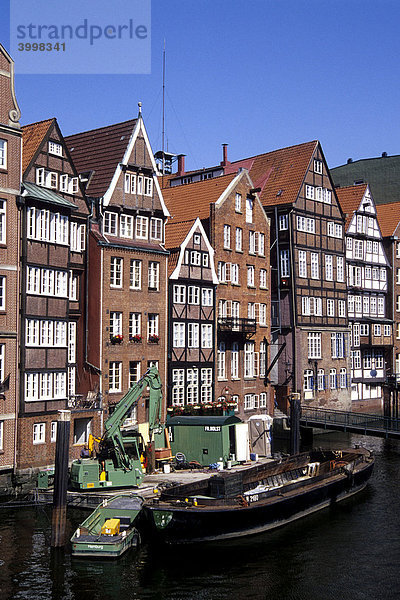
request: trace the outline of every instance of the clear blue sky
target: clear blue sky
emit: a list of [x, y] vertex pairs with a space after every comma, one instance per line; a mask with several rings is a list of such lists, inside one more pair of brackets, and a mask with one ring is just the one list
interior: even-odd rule
[[[161, 149], [162, 85], [162, 50], [165, 37], [167, 62], [166, 129], [169, 151], [187, 154], [186, 166], [190, 169], [218, 163], [221, 159], [221, 143], [229, 143], [228, 156], [232, 160], [319, 138], [331, 168], [343, 163], [348, 159], [400, 153], [399, 109], [400, 105], [400, 2], [395, 0], [152, 0], [152, 71], [150, 75], [66, 76], [20, 75], [16, 77], [16, 90], [24, 124], [56, 116], [64, 135], [129, 119], [137, 116], [137, 102], [142, 100], [144, 117], [154, 151]], [[0, 40], [9, 51], [8, 0], [0, 0]]]

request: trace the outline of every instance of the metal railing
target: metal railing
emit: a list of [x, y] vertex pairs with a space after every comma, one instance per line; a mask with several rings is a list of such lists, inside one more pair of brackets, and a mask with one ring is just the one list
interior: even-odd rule
[[257, 325], [255, 319], [242, 318], [230, 317], [219, 317], [218, 320], [218, 330], [222, 332], [236, 332], [246, 334], [250, 333], [252, 334], [256, 333], [256, 329]]
[[364, 413], [356, 413], [337, 410], [328, 410], [326, 409], [302, 406], [302, 410], [300, 420], [301, 425], [306, 426], [345, 431], [373, 436], [400, 438], [400, 419], [396, 418], [379, 415]]
[[101, 408], [101, 403], [99, 394], [92, 396], [90, 394], [86, 397], [80, 394], [76, 394], [69, 396], [68, 401], [68, 408], [72, 410], [96, 410]]

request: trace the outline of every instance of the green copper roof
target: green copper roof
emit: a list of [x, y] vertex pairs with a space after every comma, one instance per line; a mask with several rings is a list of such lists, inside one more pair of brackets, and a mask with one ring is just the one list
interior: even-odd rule
[[77, 206], [72, 202], [64, 198], [53, 191], [47, 188], [42, 187], [32, 183], [23, 182], [23, 188], [26, 190], [23, 192], [23, 196], [34, 198], [47, 203], [64, 207], [73, 210], [77, 210]]

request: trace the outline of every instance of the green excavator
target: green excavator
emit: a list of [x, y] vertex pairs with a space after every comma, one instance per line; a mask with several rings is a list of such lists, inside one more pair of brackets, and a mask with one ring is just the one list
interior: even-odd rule
[[[142, 397], [146, 389], [149, 388], [149, 403], [148, 407], [149, 419], [149, 444], [152, 444], [154, 432], [163, 430], [161, 422], [162, 398], [162, 383], [156, 367], [150, 367], [143, 376], [125, 395], [118, 403], [115, 409], [105, 423], [105, 430], [101, 438], [89, 437], [89, 458], [81, 458], [72, 462], [70, 473], [70, 484], [73, 489], [80, 490], [105, 489], [138, 486], [144, 478], [141, 460], [141, 451], [142, 439], [140, 435], [125, 435], [122, 426], [127, 417]], [[98, 449], [94, 450], [94, 442], [98, 442]]]

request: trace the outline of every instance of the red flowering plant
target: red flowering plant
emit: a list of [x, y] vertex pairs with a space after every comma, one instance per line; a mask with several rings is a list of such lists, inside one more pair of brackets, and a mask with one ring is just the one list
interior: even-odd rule
[[130, 336], [130, 342], [137, 343], [141, 343], [142, 341], [142, 336], [140, 334], [136, 334], [132, 336]]
[[121, 344], [123, 341], [123, 335], [121, 334], [115, 334], [117, 335], [112, 335], [110, 336], [110, 340], [112, 344]]
[[158, 343], [160, 338], [159, 337], [158, 335], [154, 334], [150, 335], [149, 334], [148, 341], [151, 343]]

